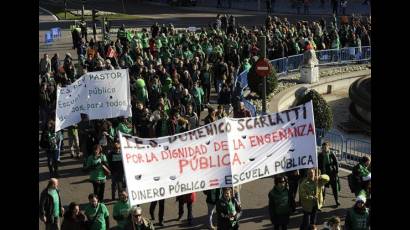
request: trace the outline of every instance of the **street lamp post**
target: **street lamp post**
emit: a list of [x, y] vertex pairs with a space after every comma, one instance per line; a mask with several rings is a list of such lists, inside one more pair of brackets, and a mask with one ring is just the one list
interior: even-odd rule
[[82, 20], [84, 20], [84, 14], [85, 8], [86, 0], [82, 0]]
[[65, 19], [67, 19], [67, 0], [64, 0], [64, 9], [65, 15]]

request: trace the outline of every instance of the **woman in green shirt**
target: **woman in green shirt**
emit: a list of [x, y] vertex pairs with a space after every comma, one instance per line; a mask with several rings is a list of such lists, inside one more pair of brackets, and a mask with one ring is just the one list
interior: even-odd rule
[[103, 202], [106, 177], [105, 173], [109, 171], [108, 166], [108, 162], [106, 157], [102, 152], [102, 148], [100, 144], [96, 144], [93, 148], [93, 155], [89, 156], [86, 162], [86, 169], [89, 170], [90, 174], [90, 181], [93, 185], [93, 188], [94, 194], [96, 194], [101, 202], [102, 200]]

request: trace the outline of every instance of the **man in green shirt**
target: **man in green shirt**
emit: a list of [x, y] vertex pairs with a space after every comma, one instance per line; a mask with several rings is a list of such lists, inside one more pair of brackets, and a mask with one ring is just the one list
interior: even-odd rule
[[129, 212], [131, 208], [128, 202], [128, 195], [126, 191], [122, 191], [122, 192], [120, 195], [120, 201], [119, 201], [114, 205], [113, 210], [113, 216], [114, 218], [117, 222], [117, 229], [119, 230], [123, 230], [127, 222], [127, 218], [129, 214]]
[[198, 81], [197, 81], [195, 82], [194, 83], [194, 87], [192, 91], [192, 93], [194, 100], [195, 107], [195, 111], [197, 114], [199, 121], [200, 119], [200, 114], [202, 110], [202, 106], [204, 101], [204, 92], [202, 88], [199, 85]]
[[40, 199], [40, 207], [39, 212], [40, 216], [40, 220], [44, 222], [46, 226], [46, 230], [60, 230], [60, 219], [64, 213], [64, 209], [61, 204], [61, 199], [60, 194], [58, 188], [58, 180], [55, 178], [51, 178], [48, 183], [47, 187], [41, 192]]
[[98, 195], [92, 194], [88, 195], [89, 203], [85, 208], [85, 214], [87, 218], [87, 224], [88, 224], [90, 228], [88, 229], [93, 230], [106, 230], [110, 229], [109, 224], [109, 212], [105, 205], [103, 203], [99, 203], [97, 196]]

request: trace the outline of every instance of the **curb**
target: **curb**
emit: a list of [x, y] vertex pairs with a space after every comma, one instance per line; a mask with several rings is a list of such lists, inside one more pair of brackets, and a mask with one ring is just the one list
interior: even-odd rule
[[39, 10], [40, 9], [51, 15], [55, 20], [55, 21], [59, 21], [59, 19], [52, 13], [46, 9], [44, 9], [44, 8], [39, 6]]

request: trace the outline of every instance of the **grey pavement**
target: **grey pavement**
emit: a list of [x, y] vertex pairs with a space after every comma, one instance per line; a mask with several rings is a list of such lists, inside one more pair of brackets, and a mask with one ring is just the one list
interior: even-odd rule
[[[199, 1], [198, 6], [192, 7], [172, 7], [159, 0], [152, 1], [125, 1], [125, 13], [141, 17], [136, 20], [113, 20], [113, 25], [118, 26], [122, 24], [129, 26], [149, 26], [156, 22], [163, 24], [173, 23], [176, 27], [199, 26], [206, 26], [214, 22], [216, 14], [221, 13], [233, 14], [236, 18], [236, 22], [240, 25], [263, 25], [267, 13], [263, 10], [257, 12], [255, 0], [249, 0], [233, 1], [232, 9], [226, 9], [216, 8], [216, 0], [206, 0]], [[297, 20], [308, 20], [317, 19], [321, 17], [327, 18], [331, 17], [330, 7], [328, 1], [323, 9], [318, 6], [319, 0], [313, 1], [310, 15], [296, 15], [296, 10], [291, 8], [287, 0], [277, 0], [276, 6], [277, 10], [273, 15], [287, 17], [290, 22]], [[121, 1], [109, 0], [87, 0], [86, 9], [94, 8], [98, 10], [120, 13], [124, 13]], [[352, 1], [347, 13], [358, 13], [364, 15], [368, 15], [371, 9], [367, 6], [361, 5], [361, 0]], [[63, 9], [63, 0], [40, 0], [39, 5], [45, 8], [56, 8]], [[47, 29], [58, 24], [63, 28], [69, 28], [69, 24], [63, 20], [58, 23], [51, 21], [41, 21], [39, 24], [39, 29]], [[73, 1], [68, 1], [68, 9], [81, 9], [81, 0], [75, 0]], [[264, 9], [265, 1], [261, 0]]]
[[[217, 8], [217, 0], [198, 0], [196, 6], [191, 8], [214, 9], [232, 11], [236, 10], [255, 11], [266, 12], [266, 0], [221, 0], [222, 4], [222, 8]], [[325, 4], [322, 6], [319, 0], [313, 0], [310, 4], [309, 9], [309, 13], [312, 14], [327, 15], [332, 13], [332, 7], [329, 0], [325, 0]], [[347, 7], [346, 14], [359, 13], [363, 15], [367, 15], [371, 13], [370, 5], [362, 5], [363, 0], [350, 0]], [[293, 7], [290, 0], [276, 0], [274, 6], [273, 14], [297, 14], [297, 9]], [[152, 0], [155, 2], [164, 4], [167, 1], [163, 0]], [[303, 14], [303, 5], [300, 10], [300, 13]], [[229, 2], [231, 2], [231, 7], [229, 7]]]

